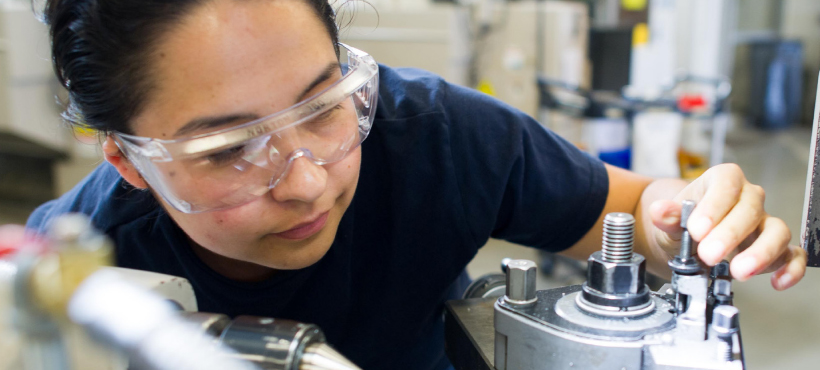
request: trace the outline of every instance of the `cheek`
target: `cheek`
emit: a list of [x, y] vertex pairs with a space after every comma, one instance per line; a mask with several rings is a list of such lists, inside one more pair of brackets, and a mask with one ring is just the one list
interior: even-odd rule
[[327, 167], [328, 174], [328, 178], [331, 179], [338, 190], [340, 196], [344, 197], [347, 192], [351, 197], [357, 186], [360, 171], [361, 155], [361, 148], [358, 147], [341, 161]]
[[252, 217], [258, 213], [242, 207], [233, 209], [190, 215], [180, 214], [175, 217], [180, 226], [193, 241], [206, 248], [218, 253], [236, 257], [236, 253], [242, 250], [241, 246], [246, 245], [251, 242], [254, 235], [254, 227], [258, 222], [258, 217]]

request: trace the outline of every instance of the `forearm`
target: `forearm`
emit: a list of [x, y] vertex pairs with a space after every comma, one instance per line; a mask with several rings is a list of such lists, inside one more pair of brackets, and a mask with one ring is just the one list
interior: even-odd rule
[[[649, 271], [657, 275], [666, 277], [670, 275], [667, 263], [669, 256], [658, 244], [658, 238], [653, 235], [657, 232], [652, 222], [650, 207], [655, 201], [665, 199], [673, 199], [688, 184], [684, 181], [676, 179], [666, 179], [656, 180], [630, 172], [626, 170], [607, 165], [607, 170], [609, 181], [609, 190], [606, 203], [595, 225], [571, 248], [561, 253], [580, 260], [586, 260], [590, 254], [601, 249], [603, 220], [606, 215], [613, 212], [623, 212], [633, 214], [636, 220], [635, 251], [643, 255], [647, 260], [647, 267]], [[667, 237], [665, 233], [657, 233], [661, 237]]]
[[658, 238], [669, 238], [667, 234], [660, 232], [653, 224], [650, 212], [650, 207], [656, 200], [673, 199], [689, 184], [685, 181], [678, 179], [659, 179], [653, 181], [644, 188], [634, 214], [636, 220], [635, 243], [635, 251], [643, 255], [647, 260], [647, 270], [656, 275], [667, 278], [671, 275], [667, 263], [671, 255], [658, 244]]

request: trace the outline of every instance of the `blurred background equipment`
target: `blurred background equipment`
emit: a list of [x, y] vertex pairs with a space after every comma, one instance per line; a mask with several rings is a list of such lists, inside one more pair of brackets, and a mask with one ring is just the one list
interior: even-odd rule
[[52, 168], [57, 160], [66, 158], [70, 135], [59, 124], [60, 106], [57, 102], [58, 86], [51, 66], [47, 27], [33, 17], [29, 1], [0, 1], [0, 198], [11, 200], [21, 203], [37, 204], [52, 198], [55, 192]]
[[750, 43], [751, 67], [752, 74], [751, 89], [749, 93], [750, 109], [750, 118], [754, 124], [761, 128], [772, 129], [784, 128], [799, 120], [802, 113], [803, 75], [803, 50], [801, 42], [796, 40], [761, 40]]
[[148, 272], [108, 267], [113, 250], [108, 239], [91, 228], [88, 218], [77, 213], [58, 217], [50, 227], [47, 239], [30, 239], [20, 245], [18, 251], [4, 251], [4, 259], [0, 259], [0, 352], [0, 370], [116, 370], [135, 369], [158, 370], [248, 370], [259, 369], [282, 370], [356, 370], [360, 369], [326, 344], [324, 334], [317, 326], [288, 320], [246, 316], [240, 316], [232, 320], [224, 315], [196, 312], [196, 300], [191, 285], [183, 278]]

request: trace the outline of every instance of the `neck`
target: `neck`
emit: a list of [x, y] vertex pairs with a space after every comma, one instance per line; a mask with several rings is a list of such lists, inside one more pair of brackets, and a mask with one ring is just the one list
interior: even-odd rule
[[256, 282], [265, 280], [276, 274], [278, 270], [249, 262], [234, 259], [217, 254], [201, 246], [189, 239], [189, 242], [194, 252], [200, 259], [204, 263], [213, 270], [231, 280], [243, 282]]

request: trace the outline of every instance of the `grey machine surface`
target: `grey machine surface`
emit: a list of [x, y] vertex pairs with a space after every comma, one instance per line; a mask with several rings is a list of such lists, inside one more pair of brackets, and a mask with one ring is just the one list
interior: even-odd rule
[[694, 207], [694, 202], [684, 201], [681, 225], [684, 230], [680, 254], [668, 263], [673, 273], [672, 281], [653, 293], [644, 282], [646, 261], [643, 256], [633, 253], [634, 218], [631, 214], [615, 213], [605, 216], [603, 250], [590, 255], [587, 280], [584, 284], [539, 291], [535, 289], [536, 264], [527, 260], [512, 260], [501, 262], [505, 275], [502, 292], [495, 288], [502, 286], [499, 278], [482, 277], [467, 291], [468, 297], [446, 303], [445, 322], [446, 351], [456, 370], [513, 370], [604, 369], [627, 370], [745, 369], [738, 317], [738, 309], [732, 305], [731, 281], [726, 261], [707, 271], [695, 257], [696, 246], [686, 230], [686, 222]]

